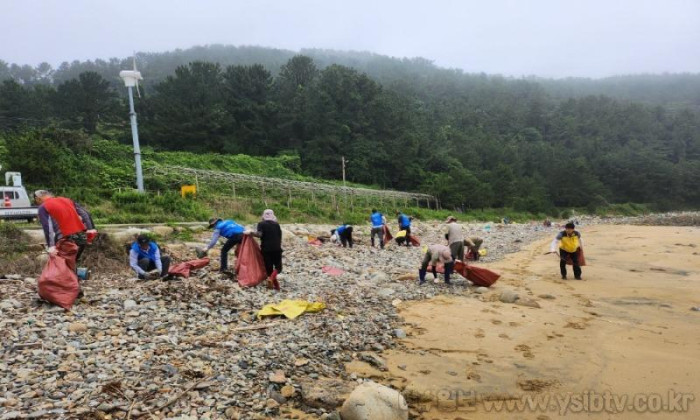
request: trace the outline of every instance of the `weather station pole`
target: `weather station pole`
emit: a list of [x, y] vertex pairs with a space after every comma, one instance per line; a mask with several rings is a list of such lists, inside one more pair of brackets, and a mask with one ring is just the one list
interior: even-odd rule
[[136, 86], [138, 92], [138, 81], [143, 79], [140, 73], [136, 69], [135, 60], [134, 63], [134, 70], [125, 70], [120, 72], [119, 75], [123, 80], [128, 90], [130, 117], [133, 143], [136, 174], [137, 191], [144, 194], [144, 186], [141, 159], [140, 147], [138, 133], [137, 118], [134, 107], [133, 92], [133, 87]]

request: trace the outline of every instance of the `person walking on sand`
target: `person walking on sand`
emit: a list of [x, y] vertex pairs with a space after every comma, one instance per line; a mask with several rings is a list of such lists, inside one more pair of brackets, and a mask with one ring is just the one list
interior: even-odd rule
[[379, 240], [380, 248], [384, 250], [384, 227], [386, 224], [386, 218], [377, 209], [373, 209], [370, 217], [370, 221], [372, 226], [371, 231], [371, 244], [373, 248], [375, 245], [375, 236], [377, 236]]
[[454, 261], [458, 260], [462, 261], [464, 258], [464, 240], [463, 229], [461, 225], [457, 223], [457, 219], [453, 216], [449, 216], [446, 221], [445, 237], [448, 242], [449, 247], [451, 251], [451, 256]]
[[580, 233], [575, 230], [575, 225], [572, 221], [565, 225], [565, 230], [558, 233], [554, 240], [552, 242], [550, 248], [550, 253], [556, 253], [557, 244], [559, 244], [560, 270], [562, 279], [567, 279], [567, 267], [566, 269], [567, 260], [570, 256], [573, 266], [574, 276], [576, 280], [582, 280], [582, 271], [579, 262], [579, 251], [583, 244]]
[[252, 235], [261, 239], [261, 249], [265, 267], [268, 278], [268, 288], [273, 288], [280, 291], [280, 286], [277, 277], [282, 271], [282, 230], [272, 209], [266, 209], [262, 215], [262, 219], [257, 226], [257, 231]]

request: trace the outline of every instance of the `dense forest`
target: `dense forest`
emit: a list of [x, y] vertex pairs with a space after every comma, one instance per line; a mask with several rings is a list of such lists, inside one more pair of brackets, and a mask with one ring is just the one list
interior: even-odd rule
[[[659, 209], [698, 207], [700, 198], [700, 74], [622, 76], [598, 80], [572, 79], [509, 78], [440, 68], [425, 59], [399, 59], [373, 54], [318, 50], [290, 51], [251, 47], [208, 46], [163, 53], [137, 53], [137, 63], [146, 80], [136, 101], [142, 143], [158, 150], [168, 150], [296, 157], [304, 174], [331, 179], [340, 178], [342, 155], [348, 160], [347, 180], [389, 188], [426, 192], [439, 196], [444, 206], [458, 208], [510, 207], [530, 212], [546, 212], [555, 207], [600, 207], [609, 203], [632, 202], [649, 204]], [[60, 129], [64, 139], [72, 129], [126, 143], [131, 142], [123, 87], [117, 73], [132, 66], [131, 59], [64, 63], [56, 69], [45, 63], [35, 67], [0, 63], [0, 131], [9, 139], [26, 130]], [[36, 136], [22, 136], [23, 141], [7, 141], [8, 156], [23, 154]], [[86, 143], [65, 139], [55, 146], [69, 154]]]

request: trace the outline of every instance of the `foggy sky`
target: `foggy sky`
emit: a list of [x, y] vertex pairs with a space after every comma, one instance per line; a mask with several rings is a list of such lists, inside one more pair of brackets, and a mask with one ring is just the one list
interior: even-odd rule
[[33, 66], [45, 60], [55, 66], [66, 61], [129, 56], [133, 51], [156, 52], [207, 44], [255, 45], [287, 49], [316, 48], [369, 51], [399, 57], [424, 57], [441, 66], [461, 68], [469, 72], [497, 73], [512, 76], [535, 75], [554, 77], [576, 76], [601, 77], [619, 74], [677, 72], [700, 72], [700, 1], [696, 0], [511, 0], [449, 1], [317, 0], [196, 0], [120, 0], [0, 0], [0, 60]]

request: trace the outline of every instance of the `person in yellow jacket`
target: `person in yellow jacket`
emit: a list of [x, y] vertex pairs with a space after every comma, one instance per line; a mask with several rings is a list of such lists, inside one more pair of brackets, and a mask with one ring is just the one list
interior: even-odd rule
[[566, 263], [569, 256], [571, 257], [573, 265], [574, 276], [576, 280], [581, 280], [582, 271], [578, 259], [579, 255], [578, 251], [581, 247], [583, 245], [580, 233], [575, 230], [575, 224], [570, 222], [565, 225], [565, 230], [558, 233], [558, 234], [552, 242], [550, 248], [550, 253], [556, 253], [556, 247], [559, 243], [560, 270], [562, 279], [567, 279], [567, 274]]

